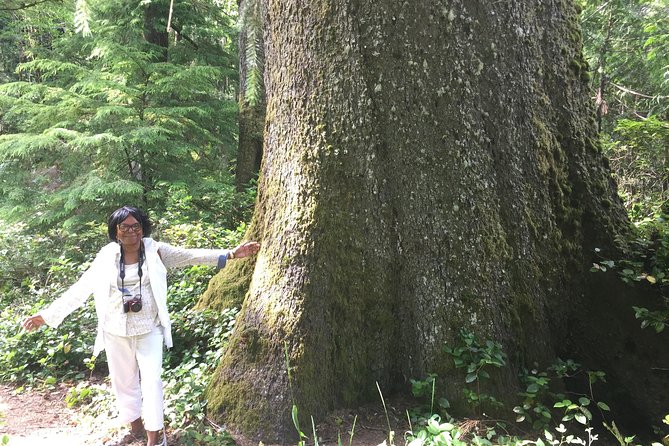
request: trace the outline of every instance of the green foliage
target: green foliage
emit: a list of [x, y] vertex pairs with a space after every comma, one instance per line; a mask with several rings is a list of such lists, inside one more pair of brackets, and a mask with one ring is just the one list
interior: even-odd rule
[[[543, 431], [546, 443], [553, 445], [576, 443], [586, 445], [586, 441], [574, 435], [567, 435], [563, 423], [554, 429], [560, 435], [553, 435], [548, 429], [557, 417], [564, 423], [586, 426], [588, 443], [598, 438], [590, 432], [590, 424], [593, 420], [593, 410], [598, 411], [602, 419], [606, 420], [605, 413], [611, 410], [606, 403], [596, 400], [594, 394], [594, 384], [606, 381], [604, 372], [583, 370], [579, 364], [571, 360], [559, 360], [543, 372], [537, 368], [521, 371], [520, 382], [524, 391], [518, 392], [523, 401], [513, 408], [517, 423], [529, 423], [533, 431]], [[491, 379], [490, 373], [485, 373], [485, 367], [491, 366], [499, 368], [506, 366], [506, 356], [499, 344], [491, 341], [479, 342], [471, 332], [463, 330], [460, 335], [463, 344], [455, 347], [446, 347], [445, 351], [453, 357], [456, 368], [466, 369], [465, 385], [477, 384], [476, 390], [464, 389], [465, 397], [477, 409], [483, 404], [496, 403], [494, 397], [482, 394], [479, 385], [482, 379]], [[465, 441], [460, 429], [454, 425], [453, 419], [448, 423], [442, 423], [440, 414], [429, 415], [425, 421], [417, 423], [417, 431], [412, 426], [406, 437], [408, 443], [417, 446], [425, 444], [486, 444], [545, 444], [543, 439], [533, 441], [498, 435], [495, 428], [499, 428], [506, 432], [506, 425], [498, 423], [495, 427], [486, 427], [484, 422], [475, 428], [470, 440]], [[413, 394], [419, 398], [432, 393], [433, 400], [435, 375], [429, 375], [427, 379], [411, 381]], [[565, 385], [588, 389], [588, 394], [581, 394], [571, 391], [568, 398], [562, 389]], [[417, 419], [411, 410], [407, 413], [411, 427]]]
[[569, 444], [590, 445], [598, 440], [598, 435], [592, 433], [592, 428], [585, 428], [583, 438], [575, 434], [568, 433], [567, 428], [561, 424], [552, 431], [547, 429], [543, 431], [543, 435], [535, 440], [525, 439], [505, 434], [499, 435], [494, 428], [485, 429], [481, 436], [477, 433], [471, 434], [466, 434], [463, 429], [453, 422], [442, 423], [440, 418], [436, 415], [430, 419], [426, 427], [415, 432], [411, 430], [404, 435], [408, 446], [491, 446], [495, 445], [506, 446], [525, 446], [529, 445], [542, 446], [560, 446]]
[[646, 287], [652, 289], [655, 293], [649, 294], [652, 298], [647, 307], [636, 306], [632, 307], [636, 318], [640, 320], [642, 328], [651, 327], [658, 333], [662, 332], [669, 322], [669, 219], [662, 206], [653, 216], [643, 218], [635, 223], [636, 233], [636, 238], [629, 243], [630, 248], [624, 258], [615, 260], [605, 259], [599, 249], [595, 249], [595, 255], [600, 258], [593, 263], [592, 272], [605, 272], [609, 270], [615, 271], [623, 281], [629, 285]]
[[525, 370], [521, 375], [521, 380], [526, 389], [518, 394], [523, 398], [523, 402], [512, 410], [517, 414], [516, 422], [520, 423], [525, 421], [531, 424], [534, 430], [540, 430], [546, 428], [552, 419], [551, 409], [544, 403], [549, 393], [549, 387], [550, 379], [547, 373], [534, 369], [529, 372]]
[[462, 440], [463, 434], [453, 423], [441, 423], [441, 418], [435, 414], [428, 420], [425, 428], [415, 432], [409, 431], [405, 437], [408, 446], [466, 446], [468, 443]]
[[[164, 363], [166, 414], [170, 428], [182, 433], [182, 443], [190, 445], [209, 444], [216, 439], [215, 435], [222, 434], [217, 430], [212, 430], [205, 418], [206, 408], [205, 391], [212, 373], [222, 354], [223, 349], [232, 330], [237, 309], [228, 309], [219, 314], [212, 312], [204, 312], [204, 314], [195, 314], [191, 311], [178, 313], [180, 321], [175, 339], [175, 349], [167, 354]], [[188, 343], [184, 343], [188, 337], [192, 337]], [[226, 443], [231, 443], [228, 437]]]
[[417, 407], [413, 408], [409, 410], [410, 422], [414, 424], [425, 424], [430, 417], [434, 414], [449, 417], [446, 409], [450, 408], [450, 402], [444, 397], [439, 397], [437, 402], [438, 408], [435, 406], [436, 374], [430, 374], [424, 379], [420, 380], [410, 379], [412, 390], [412, 395], [419, 400], [421, 404]]
[[[579, 0], [583, 10], [581, 15], [584, 38], [584, 50], [586, 58], [593, 69], [593, 87], [600, 103], [606, 104], [605, 114], [607, 121], [604, 127], [608, 131], [612, 128], [619, 117], [637, 115], [637, 119], [653, 115], [661, 116], [667, 111], [669, 87], [665, 82], [669, 64], [669, 36], [666, 31], [669, 27], [669, 4], [665, 1], [654, 1], [640, 0], [626, 1], [618, 0], [603, 2], [596, 0]], [[596, 91], [603, 86], [604, 91]], [[634, 66], [633, 71], [628, 68]]]
[[480, 411], [484, 406], [495, 407], [501, 407], [502, 403], [497, 400], [492, 396], [481, 391], [481, 381], [491, 379], [488, 370], [492, 367], [499, 368], [506, 365], [506, 354], [501, 350], [501, 344], [488, 340], [484, 343], [480, 343], [474, 334], [463, 329], [460, 333], [460, 337], [463, 344], [455, 347], [445, 346], [444, 351], [453, 357], [455, 368], [462, 368], [466, 370], [465, 383], [476, 388], [463, 387], [463, 391], [466, 401]]
[[[521, 373], [521, 380], [526, 387], [524, 391], [518, 394], [524, 399], [521, 404], [513, 408], [517, 416], [516, 421], [520, 423], [525, 422], [530, 423], [535, 430], [543, 430], [547, 428], [557, 414], [564, 423], [574, 420], [583, 425], [589, 425], [592, 420], [591, 403], [601, 413], [611, 411], [605, 402], [595, 402], [593, 389], [593, 385], [598, 382], [606, 382], [604, 371], [583, 371], [580, 365], [572, 360], [565, 361], [558, 359], [546, 372], [535, 369]], [[589, 394], [580, 394], [570, 393], [576, 397], [575, 402], [567, 398], [563, 392], [551, 389], [551, 382], [563, 382], [568, 379], [573, 381], [580, 377], [581, 385], [586, 384], [589, 390]]]
[[[0, 247], [3, 257], [11, 260], [0, 265], [0, 275], [2, 279], [0, 302], [3, 308], [0, 320], [0, 381], [11, 381], [26, 382], [32, 385], [52, 383], [55, 379], [66, 378], [82, 379], [86, 374], [81, 365], [89, 362], [96, 329], [96, 317], [92, 302], [73, 314], [56, 330], [48, 329], [30, 333], [24, 331], [19, 325], [27, 315], [33, 314], [64, 291], [66, 285], [74, 281], [85, 268], [92, 254], [84, 255], [81, 250], [89, 247], [92, 238], [99, 235], [98, 228], [91, 226], [82, 228], [79, 241], [73, 237], [61, 237], [54, 231], [45, 235], [29, 236], [23, 232], [24, 225], [0, 224]], [[67, 242], [67, 246], [60, 246], [62, 242]]]
[[70, 388], [65, 398], [66, 403], [68, 408], [90, 404], [98, 392], [100, 388], [90, 385], [89, 381], [82, 381], [75, 386]]
[[593, 70], [592, 94], [601, 124], [601, 141], [618, 183], [619, 189], [633, 220], [638, 221], [655, 213], [654, 208], [669, 200], [667, 184], [669, 179], [666, 149], [669, 138], [669, 75], [669, 4], [665, 1], [650, 1], [644, 0], [624, 1], [618, 0], [603, 2], [596, 0], [579, 0], [583, 9], [582, 18], [585, 56]]
[[[189, 189], [195, 205], [200, 205], [208, 213], [233, 217], [228, 208], [234, 194], [228, 166], [235, 150], [237, 105], [235, 100], [236, 66], [233, 25], [223, 9], [211, 2], [202, 2], [194, 9], [189, 1], [174, 2], [174, 27], [189, 32], [188, 39], [174, 39], [165, 49], [147, 41], [146, 32], [158, 18], [150, 16], [143, 3], [120, 1], [77, 1], [76, 12], [58, 9], [58, 13], [44, 17], [31, 10], [22, 11], [19, 16], [7, 18], [7, 23], [30, 49], [16, 66], [17, 81], [0, 85], [0, 158], [2, 165], [0, 172], [0, 215], [14, 220], [24, 219], [33, 227], [48, 228], [63, 222], [71, 226], [90, 220], [102, 221], [120, 203], [136, 203], [159, 212], [168, 206], [175, 188]], [[43, 29], [61, 29], [62, 33], [50, 33], [46, 43], [30, 40], [41, 31], [18, 26], [22, 20], [30, 21], [35, 16], [40, 16]]]

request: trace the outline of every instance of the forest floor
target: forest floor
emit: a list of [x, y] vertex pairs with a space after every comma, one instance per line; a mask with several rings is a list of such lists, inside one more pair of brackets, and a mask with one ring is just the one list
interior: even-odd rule
[[[122, 442], [122, 438], [129, 431], [115, 420], [103, 419], [91, 419], [75, 409], [66, 407], [65, 397], [70, 387], [63, 383], [51, 389], [19, 389], [10, 385], [0, 385], [0, 445], [5, 435], [9, 438], [8, 446], [116, 446], [122, 444], [130, 446], [144, 446], [142, 440], [129, 443]], [[316, 427], [320, 445], [338, 445], [339, 434], [343, 445], [368, 446], [382, 445], [387, 440], [388, 422], [394, 432], [395, 445], [404, 445], [403, 433], [407, 430], [406, 413], [406, 405], [402, 400], [393, 402], [387, 401], [388, 406], [387, 416], [380, 402], [377, 407], [370, 406], [348, 411], [339, 411], [328, 416], [325, 421]], [[232, 435], [240, 446], [257, 446], [257, 443]], [[168, 431], [168, 445], [177, 446], [181, 444], [178, 439]], [[311, 426], [302, 429], [309, 437], [313, 436]], [[350, 438], [350, 431], [355, 421], [353, 439]]]
[[50, 389], [18, 389], [14, 386], [2, 384], [0, 388], [0, 443], [4, 435], [10, 438], [7, 446], [112, 446], [119, 443], [118, 439], [127, 432], [113, 420], [93, 419], [85, 416], [75, 409], [68, 408], [65, 399], [69, 389], [68, 384], [61, 384]]

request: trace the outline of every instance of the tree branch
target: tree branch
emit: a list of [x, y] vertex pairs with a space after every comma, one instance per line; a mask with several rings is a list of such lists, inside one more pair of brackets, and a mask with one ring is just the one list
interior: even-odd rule
[[62, 0], [38, 0], [31, 3], [27, 3], [19, 6], [13, 7], [0, 7], [0, 11], [15, 11], [29, 8], [44, 3], [53, 2], [57, 2], [62, 3]]
[[199, 49], [198, 45], [189, 37], [186, 35], [181, 33], [182, 28], [178, 25], [175, 23], [171, 23], [171, 29], [173, 30], [180, 36], [191, 44], [196, 50]]
[[625, 93], [628, 93], [633, 95], [639, 97], [650, 99], [665, 99], [669, 98], [669, 96], [661, 96], [659, 95], [655, 96], [651, 96], [641, 93], [635, 91], [617, 84], [610, 82], [610, 83], [621, 91]]

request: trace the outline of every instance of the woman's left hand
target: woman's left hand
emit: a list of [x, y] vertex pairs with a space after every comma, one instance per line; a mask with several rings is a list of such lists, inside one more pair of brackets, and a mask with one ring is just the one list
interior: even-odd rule
[[233, 258], [242, 258], [256, 254], [260, 248], [260, 243], [253, 241], [245, 242], [241, 244], [232, 250]]
[[22, 323], [22, 327], [27, 331], [34, 331], [46, 323], [41, 315], [37, 314], [38, 315], [31, 316], [25, 319]]

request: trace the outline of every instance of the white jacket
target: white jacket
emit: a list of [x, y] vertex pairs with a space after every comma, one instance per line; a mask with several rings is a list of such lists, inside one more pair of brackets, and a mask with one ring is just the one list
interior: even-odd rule
[[[93, 355], [97, 356], [104, 348], [104, 337], [102, 333], [112, 290], [116, 288], [119, 274], [120, 246], [115, 242], [111, 242], [100, 250], [90, 266], [79, 279], [60, 297], [39, 313], [48, 325], [55, 328], [61, 324], [65, 317], [84, 304], [93, 293], [98, 321], [97, 332]], [[160, 323], [163, 328], [165, 345], [172, 348], [171, 324], [167, 304], [167, 292], [166, 267], [180, 267], [199, 264], [224, 267], [229, 250], [223, 249], [187, 249], [175, 247], [165, 243], [157, 242], [150, 238], [143, 238], [151, 289], [157, 305]]]

